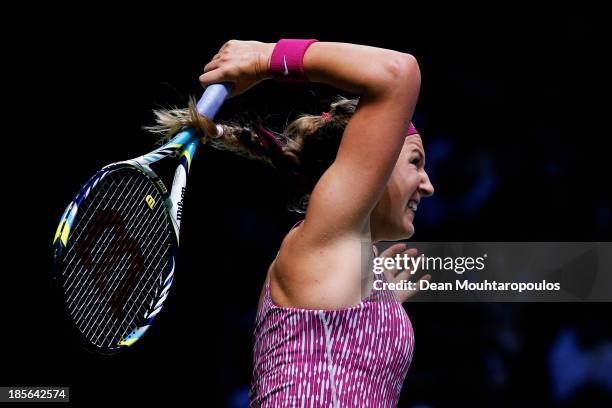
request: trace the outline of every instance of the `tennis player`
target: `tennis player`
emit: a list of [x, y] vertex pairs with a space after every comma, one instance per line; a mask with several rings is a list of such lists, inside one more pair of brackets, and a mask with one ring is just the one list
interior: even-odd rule
[[[401, 303], [411, 295], [410, 291], [375, 290], [372, 283], [377, 278], [371, 273], [362, 279], [362, 250], [379, 241], [395, 241], [409, 239], [414, 233], [413, 220], [422, 199], [431, 196], [434, 190], [425, 170], [425, 154], [421, 137], [411, 122], [420, 89], [420, 72], [416, 59], [411, 55], [391, 50], [346, 43], [319, 42], [315, 40], [282, 40], [277, 43], [232, 40], [226, 43], [206, 66], [199, 79], [203, 86], [221, 82], [233, 82], [232, 96], [238, 95], [268, 78], [286, 82], [315, 82], [327, 84], [354, 95], [356, 99], [338, 98], [327, 111], [317, 115], [303, 115], [288, 126], [281, 134], [270, 131], [259, 124], [228, 124], [213, 126], [205, 120], [195, 118], [194, 111], [158, 112], [159, 124], [166, 130], [198, 121], [209, 137], [204, 140], [214, 146], [267, 162], [284, 175], [291, 185], [295, 198], [292, 208], [305, 213], [305, 217], [285, 237], [276, 258], [269, 267], [259, 303], [254, 336], [254, 368], [249, 401], [253, 407], [286, 407], [291, 406], [322, 407], [396, 407], [413, 352], [414, 338], [411, 323]], [[416, 257], [416, 251], [401, 243], [388, 248], [381, 256], [392, 256], [405, 253]], [[391, 270], [381, 276], [386, 283], [406, 279], [410, 271]]]

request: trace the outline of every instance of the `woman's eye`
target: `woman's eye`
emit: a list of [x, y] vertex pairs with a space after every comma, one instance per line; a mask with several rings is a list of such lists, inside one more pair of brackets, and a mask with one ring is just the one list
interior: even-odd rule
[[414, 166], [418, 166], [420, 162], [420, 158], [418, 157], [414, 158], [410, 161], [410, 163], [416, 165]]

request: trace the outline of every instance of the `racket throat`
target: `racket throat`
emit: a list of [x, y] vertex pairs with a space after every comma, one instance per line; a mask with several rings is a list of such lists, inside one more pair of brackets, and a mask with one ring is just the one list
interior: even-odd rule
[[183, 215], [183, 208], [186, 189], [186, 183], [192, 160], [194, 156], [200, 140], [196, 137], [192, 137], [185, 145], [181, 151], [179, 158], [180, 162], [176, 169], [170, 194], [171, 206], [171, 217], [176, 228], [177, 243], [179, 239], [179, 233]]

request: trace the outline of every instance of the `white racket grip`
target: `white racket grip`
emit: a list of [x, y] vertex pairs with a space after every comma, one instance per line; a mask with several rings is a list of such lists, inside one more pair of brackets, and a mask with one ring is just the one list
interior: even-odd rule
[[212, 120], [213, 120], [215, 116], [233, 87], [233, 83], [221, 83], [219, 84], [213, 84], [207, 87], [197, 104], [197, 111], [202, 115]]

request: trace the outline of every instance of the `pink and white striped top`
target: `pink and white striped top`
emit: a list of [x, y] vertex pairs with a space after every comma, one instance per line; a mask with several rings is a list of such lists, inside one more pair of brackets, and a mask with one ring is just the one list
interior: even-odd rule
[[268, 282], [266, 282], [264, 296], [256, 318], [254, 337], [254, 368], [250, 394], [250, 407], [396, 407], [404, 380], [411, 361], [414, 347], [414, 339], [412, 325], [406, 313], [392, 291], [372, 291], [370, 295], [354, 307], [335, 310], [311, 310], [276, 306], [272, 301]]

